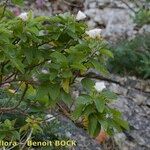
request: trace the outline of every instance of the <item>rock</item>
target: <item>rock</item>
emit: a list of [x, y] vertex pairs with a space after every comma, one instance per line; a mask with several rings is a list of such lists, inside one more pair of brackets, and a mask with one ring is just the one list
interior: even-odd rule
[[[149, 141], [150, 137], [149, 132], [150, 134], [150, 108], [149, 110], [150, 104], [150, 93], [145, 91], [145, 87], [149, 87], [149, 81], [140, 80], [134, 77], [122, 77], [111, 75], [111, 77], [107, 79], [104, 79], [106, 83], [108, 89], [118, 94], [118, 101], [115, 101], [110, 105], [120, 110], [123, 114], [123, 118], [128, 121], [131, 129], [130, 130], [123, 133], [116, 134], [114, 138], [116, 142], [120, 149], [121, 150], [146, 150], [150, 149], [150, 145]], [[97, 72], [93, 71], [93, 75], [95, 73], [97, 78], [98, 76]]]
[[149, 96], [145, 102], [145, 106], [146, 104], [149, 108], [150, 106], [150, 98]]
[[[102, 36], [110, 41], [114, 42], [118, 40], [120, 40], [120, 38], [129, 38], [130, 40], [134, 38], [136, 34], [138, 34], [137, 30], [135, 30], [135, 24], [133, 21], [132, 16], [133, 18], [135, 14], [134, 11], [138, 11], [138, 9], [134, 2], [133, 4], [131, 1], [127, 0], [123, 2], [118, 0], [85, 0], [84, 7], [85, 5], [85, 12], [89, 18], [89, 27], [91, 27], [91, 23], [93, 25], [95, 24], [94, 28], [95, 27], [100, 27], [103, 25], [104, 28]], [[140, 29], [139, 33], [143, 34], [144, 33], [148, 33], [149, 31], [149, 25], [145, 25]], [[144, 5], [144, 4], [140, 2], [139, 5]], [[93, 23], [90, 22], [92, 21]]]
[[112, 83], [111, 85], [110, 83], [109, 89], [113, 92], [119, 95], [126, 95], [128, 90], [118, 85], [119, 84]]
[[61, 116], [57, 119], [59, 119], [61, 123], [60, 127], [61, 125], [60, 131], [62, 135], [67, 135], [70, 139], [75, 140], [77, 144], [74, 148], [74, 150], [101, 150], [101, 148], [100, 144], [96, 143], [96, 141], [94, 139], [90, 138], [88, 134], [82, 129], [75, 126], [74, 123], [65, 117], [63, 116]]
[[141, 94], [142, 93], [136, 90], [131, 90], [133, 89], [129, 90], [129, 94], [128, 94], [131, 99], [138, 105], [140, 105], [144, 103], [145, 103], [146, 99], [146, 97], [145, 96]]
[[140, 34], [144, 34], [147, 33], [145, 34], [150, 33], [150, 25], [144, 25], [139, 31]]

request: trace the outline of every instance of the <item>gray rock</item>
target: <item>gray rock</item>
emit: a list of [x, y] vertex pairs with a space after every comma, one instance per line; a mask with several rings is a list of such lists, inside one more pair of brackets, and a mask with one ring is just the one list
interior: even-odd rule
[[61, 126], [61, 132], [60, 130], [61, 134], [63, 134], [69, 136], [70, 139], [75, 140], [77, 144], [74, 148], [74, 150], [101, 150], [101, 148], [100, 144], [97, 144], [95, 140], [90, 137], [89, 136], [84, 130], [75, 126], [74, 123], [65, 117], [64, 116], [60, 116], [59, 119], [60, 120], [62, 125]]
[[122, 87], [117, 84], [113, 83], [111, 83], [109, 87], [110, 90], [115, 93], [121, 95], [126, 95], [128, 90], [127, 89]]

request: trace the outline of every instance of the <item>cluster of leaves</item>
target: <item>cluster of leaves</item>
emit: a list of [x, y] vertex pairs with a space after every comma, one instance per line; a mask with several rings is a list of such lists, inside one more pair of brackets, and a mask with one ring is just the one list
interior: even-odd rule
[[135, 16], [134, 20], [137, 25], [142, 27], [142, 26], [146, 24], [150, 24], [150, 10], [146, 9], [141, 9]]
[[[112, 51], [114, 54], [114, 59], [109, 61], [108, 64], [109, 67], [112, 72], [117, 73], [124, 75], [134, 75], [144, 79], [149, 78], [150, 78], [150, 58], [149, 60], [150, 52], [150, 46], [149, 42], [150, 38], [150, 34], [148, 33], [144, 33], [143, 31], [143, 34], [137, 34], [135, 38], [131, 40], [124, 40], [120, 41], [113, 46], [112, 47]], [[135, 22], [136, 26], [136, 27], [139, 31], [141, 27], [145, 25], [149, 25], [150, 23], [150, 11], [148, 7], [150, 2], [149, 0], [141, 1], [131, 0], [131, 2], [135, 3], [136, 7], [137, 5], [137, 10], [132, 10], [134, 13], [133, 21]]]
[[137, 25], [139, 27], [141, 27], [146, 24], [150, 24], [150, 11], [149, 7], [150, 1], [148, 0], [144, 0], [142, 1], [130, 0], [136, 5], [137, 9], [138, 10], [134, 10], [135, 14], [134, 21]]
[[150, 45], [149, 41], [150, 39], [150, 35], [148, 34], [144, 35], [141, 35], [137, 36], [132, 40], [125, 40], [116, 44], [116, 45], [112, 47], [112, 51], [114, 54], [114, 59], [111, 59], [108, 64], [109, 67], [112, 72], [122, 74], [136, 75], [137, 76], [146, 79], [146, 78], [150, 78], [150, 56]]
[[[44, 118], [44, 113], [49, 109], [51, 109], [60, 106], [62, 101], [68, 106], [68, 104], [72, 103], [71, 90], [72, 85], [76, 82], [76, 79], [81, 77], [83, 78], [82, 83], [83, 87], [87, 89], [87, 93], [82, 93], [77, 100], [82, 106], [82, 111], [77, 105], [77, 108], [73, 114], [78, 114], [76, 118], [82, 116], [83, 114], [88, 116], [89, 122], [89, 134], [94, 135], [99, 134], [96, 131], [100, 130], [102, 126], [109, 133], [119, 131], [123, 128], [127, 129], [128, 127], [126, 123], [121, 119], [121, 114], [108, 106], [108, 105], [114, 97], [113, 95], [107, 92], [98, 93], [93, 87], [94, 85], [92, 80], [86, 78], [86, 74], [89, 68], [95, 69], [102, 74], [108, 74], [106, 67], [106, 61], [108, 57], [113, 57], [112, 53], [107, 49], [106, 43], [103, 39], [97, 38], [94, 39], [89, 37], [84, 33], [87, 28], [85, 23], [76, 21], [75, 17], [67, 13], [54, 16], [55, 17], [46, 17], [42, 16], [34, 18], [31, 12], [28, 15], [27, 21], [15, 16], [2, 5], [2, 11], [0, 11], [1, 20], [0, 21], [0, 88], [6, 92], [8, 96], [6, 103], [13, 103], [10, 105], [1, 104], [0, 111], [2, 117], [7, 114], [11, 113], [14, 118], [7, 119], [1, 119], [1, 132], [0, 130], [1, 139], [10, 140], [16, 139], [16, 140], [21, 141], [22, 137], [31, 138], [32, 135], [38, 133], [42, 133], [42, 129], [41, 127], [45, 121]], [[21, 114], [22, 122], [18, 123], [19, 117], [12, 114], [14, 113]], [[22, 1], [19, 0], [14, 0], [12, 1], [18, 4]], [[22, 150], [25, 146], [26, 140], [23, 145], [20, 146]], [[112, 117], [105, 118], [106, 113]], [[69, 117], [73, 119], [75, 117]]]
[[84, 93], [83, 93], [77, 98], [76, 103], [76, 108], [74, 112], [73, 111], [73, 116], [76, 120], [77, 119], [82, 116], [82, 118], [85, 118], [85, 124], [84, 124], [90, 135], [97, 136], [101, 129], [103, 129], [110, 135], [112, 135], [117, 131], [121, 132], [123, 130], [128, 129], [128, 123], [122, 119], [121, 114], [120, 112], [115, 109], [111, 108], [108, 104], [117, 99], [116, 95], [110, 91], [106, 90], [103, 90], [103, 91], [99, 93], [100, 92], [95, 91], [92, 85], [94, 85], [94, 81], [91, 80], [87, 78], [83, 78], [81, 82], [85, 91]]

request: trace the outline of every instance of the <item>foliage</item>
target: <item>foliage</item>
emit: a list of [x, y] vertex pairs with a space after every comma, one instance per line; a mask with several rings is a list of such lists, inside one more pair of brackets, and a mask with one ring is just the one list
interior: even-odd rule
[[150, 24], [150, 10], [145, 9], [141, 9], [135, 16], [134, 20], [137, 25], [142, 26], [145, 24]]
[[144, 35], [141, 35], [137, 36], [132, 40], [124, 40], [118, 44], [118, 42], [112, 49], [113, 54], [114, 52], [114, 59], [111, 59], [108, 64], [109, 67], [111, 71], [116, 73], [123, 74], [135, 75], [142, 78], [149, 78], [150, 76], [150, 69], [149, 71], [150, 65], [149, 57], [150, 53], [150, 43], [149, 45], [150, 35], [148, 34]]
[[[98, 92], [95, 90], [93, 81], [86, 78], [86, 73], [89, 68], [95, 69], [102, 74], [108, 74], [106, 67], [106, 61], [108, 57], [113, 57], [112, 53], [107, 49], [106, 42], [102, 39], [98, 37], [96, 38], [91, 38], [85, 34], [87, 27], [84, 22], [77, 22], [74, 16], [67, 13], [58, 15], [51, 17], [46, 17], [42, 16], [34, 18], [32, 12], [28, 13], [27, 20], [19, 17], [15, 17], [10, 11], [3, 7], [3, 10], [0, 15], [2, 16], [0, 22], [0, 86], [2, 93], [6, 95], [6, 106], [2, 97], [0, 100], [3, 103], [0, 108], [0, 112], [2, 116], [1, 121], [0, 139], [11, 140], [15, 139], [22, 142], [22, 137], [26, 137], [26, 139], [23, 143], [19, 145], [21, 149], [24, 149], [27, 140], [36, 134], [42, 134], [43, 130], [42, 127], [45, 122], [45, 113], [50, 109], [58, 107], [63, 111], [61, 106], [62, 100], [67, 107], [72, 101], [72, 99], [70, 91], [77, 78], [83, 78], [84, 82], [82, 84], [86, 91], [81, 93], [81, 94], [77, 99], [77, 105], [74, 112], [67, 117], [75, 121], [75, 120], [83, 115], [87, 115], [89, 120], [89, 126], [88, 130], [91, 135], [96, 136], [101, 128], [103, 128], [111, 134], [117, 131], [121, 131], [123, 129], [128, 129], [127, 123], [120, 118], [122, 118], [120, 112], [109, 107], [109, 103], [114, 99], [114, 94], [107, 91]], [[14, 0], [13, 2], [20, 5], [21, 0]], [[7, 114], [11, 114], [10, 119], [5, 119]], [[16, 117], [14, 114], [20, 114], [21, 118], [17, 115]]]
[[[148, 33], [143, 32], [143, 33], [136, 34], [134, 39], [130, 40], [128, 39], [123, 39], [122, 41], [118, 41], [115, 45], [111, 46], [111, 51], [112, 51], [114, 55], [114, 59], [109, 60], [108, 65], [111, 72], [118, 73], [122, 75], [134, 75], [138, 77], [143, 78], [145, 79], [150, 78], [150, 61], [149, 57], [150, 53], [150, 42], [149, 44], [150, 38], [150, 34]], [[132, 10], [134, 13], [134, 17], [132, 17], [133, 20], [135, 24], [136, 30], [140, 30], [144, 25], [149, 25], [150, 23], [150, 11], [148, 7], [150, 2], [149, 0], [141, 1], [131, 0], [131, 2], [133, 2], [137, 8], [136, 10], [132, 9]]]

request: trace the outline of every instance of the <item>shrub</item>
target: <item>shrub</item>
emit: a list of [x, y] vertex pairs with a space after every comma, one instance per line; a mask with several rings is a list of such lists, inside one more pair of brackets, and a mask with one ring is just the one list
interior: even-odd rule
[[110, 59], [108, 63], [108, 66], [111, 71], [111, 72], [118, 73], [124, 75], [134, 75], [138, 77], [143, 78], [145, 79], [150, 77], [150, 72], [149, 67], [150, 69], [150, 64], [149, 57], [150, 53], [149, 48], [150, 50], [150, 46], [149, 42], [150, 38], [149, 34], [144, 34], [146, 35], [140, 35], [136, 36], [133, 40], [124, 40], [114, 45], [111, 49], [114, 55], [114, 59]]
[[[23, 149], [28, 139], [34, 138], [37, 133], [42, 135], [44, 123], [47, 121], [44, 118], [48, 110], [58, 108], [70, 119], [74, 121], [82, 116], [86, 116], [88, 119], [88, 131], [92, 136], [96, 136], [102, 127], [108, 134], [112, 134], [117, 131], [122, 131], [122, 129], [128, 129], [128, 125], [122, 118], [120, 112], [110, 107], [109, 103], [116, 99], [116, 96], [112, 93], [106, 90], [97, 91], [94, 87], [94, 81], [87, 77], [86, 73], [89, 68], [94, 68], [102, 74], [107, 74], [108, 72], [106, 68], [106, 59], [109, 57], [113, 57], [112, 53], [107, 49], [106, 42], [98, 36], [96, 32], [87, 32], [92, 33], [92, 37], [88, 36], [85, 32], [87, 28], [85, 23], [81, 21], [76, 21], [75, 17], [67, 13], [54, 16], [55, 17], [46, 17], [42, 16], [34, 18], [31, 12], [22, 14], [18, 17], [16, 17], [8, 10], [4, 7], [1, 13], [0, 28], [0, 83], [1, 93], [4, 94], [6, 98], [2, 96], [0, 100], [2, 104], [0, 108], [1, 117], [0, 132], [0, 139], [9, 141], [14, 140], [18, 140], [20, 149]], [[73, 102], [70, 91], [77, 78], [82, 78], [81, 84], [85, 90], [79, 96], [76, 100], [76, 106], [74, 112], [68, 111], [65, 107], [61, 106], [62, 102], [69, 107]], [[22, 1], [17, 0], [13, 0], [18, 4]]]

